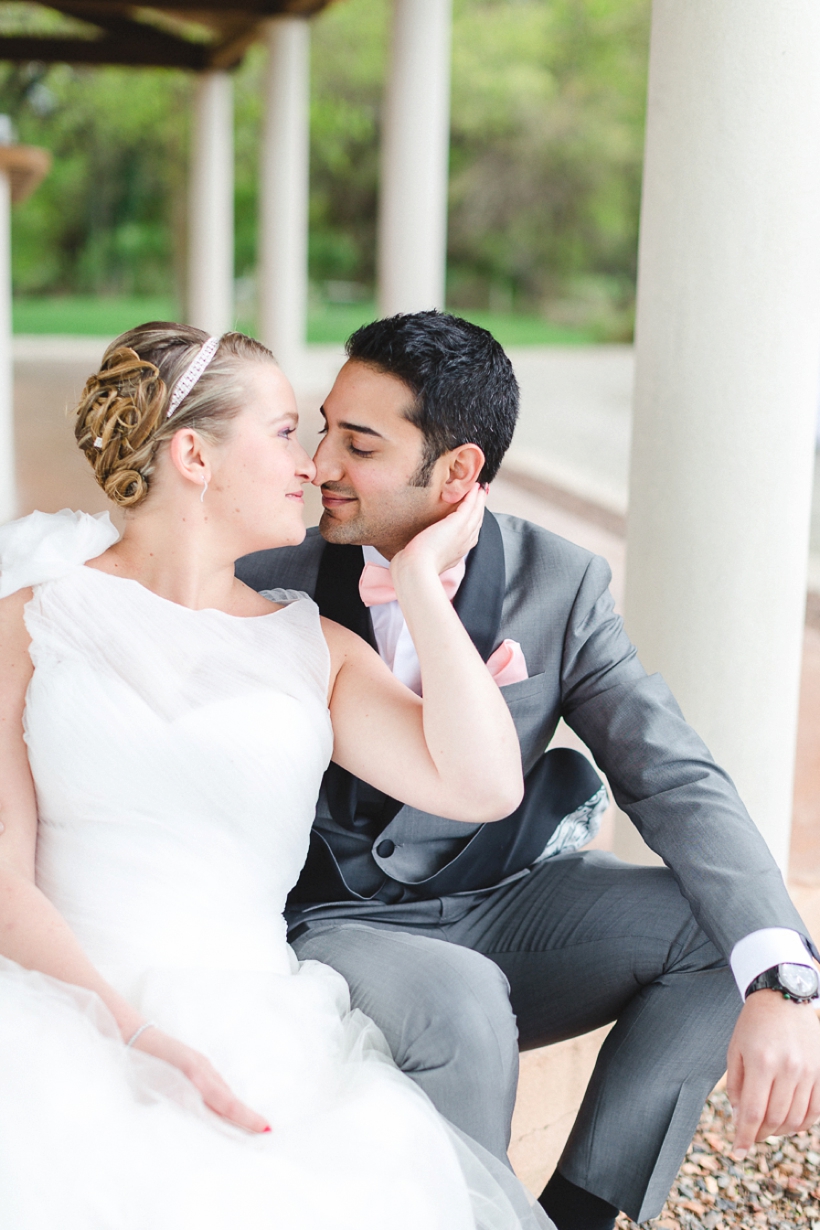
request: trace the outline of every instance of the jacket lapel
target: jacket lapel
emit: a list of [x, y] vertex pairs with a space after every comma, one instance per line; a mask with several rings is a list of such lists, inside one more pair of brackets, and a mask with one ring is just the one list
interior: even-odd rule
[[497, 646], [506, 584], [504, 550], [500, 528], [496, 519], [489, 511], [485, 511], [484, 518], [477, 544], [468, 557], [465, 576], [454, 599], [454, 607], [483, 660], [487, 661]]
[[326, 543], [319, 565], [315, 591], [315, 600], [322, 615], [339, 623], [357, 634], [376, 649], [376, 643], [369, 611], [361, 599], [358, 587], [364, 563], [361, 546]]

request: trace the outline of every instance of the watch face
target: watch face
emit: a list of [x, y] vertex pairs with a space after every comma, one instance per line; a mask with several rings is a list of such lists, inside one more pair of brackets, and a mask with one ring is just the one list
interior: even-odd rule
[[779, 969], [779, 977], [785, 990], [796, 997], [805, 998], [816, 996], [818, 989], [818, 977], [816, 972], [810, 967], [797, 964], [780, 964]]

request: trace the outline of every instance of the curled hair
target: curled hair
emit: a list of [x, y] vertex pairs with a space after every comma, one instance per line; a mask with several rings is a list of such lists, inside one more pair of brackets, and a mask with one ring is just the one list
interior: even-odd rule
[[257, 341], [237, 332], [223, 335], [213, 360], [169, 420], [166, 415], [173, 389], [208, 338], [208, 333], [190, 326], [152, 321], [121, 334], [106, 350], [99, 370], [87, 380], [76, 411], [75, 435], [80, 448], [92, 466], [97, 481], [111, 500], [123, 507], [135, 507], [147, 497], [160, 448], [182, 427], [194, 428], [210, 440], [223, 439], [229, 423], [242, 409], [244, 390], [238, 371], [244, 362], [275, 361], [270, 351]]

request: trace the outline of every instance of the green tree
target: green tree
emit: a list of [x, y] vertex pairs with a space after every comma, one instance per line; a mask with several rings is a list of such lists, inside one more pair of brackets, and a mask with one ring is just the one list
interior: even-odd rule
[[516, 300], [543, 306], [547, 312], [600, 310], [600, 306], [628, 305], [634, 291], [645, 106], [649, 0], [455, 0], [449, 247], [451, 298], [479, 296], [494, 287], [507, 288]]
[[53, 153], [53, 167], [47, 179], [15, 217], [13, 276], [17, 292], [83, 292], [137, 294], [169, 292], [179, 274], [180, 201], [184, 195], [186, 150], [191, 81], [187, 74], [162, 70], [78, 69], [59, 64], [44, 74], [7, 66], [0, 82], [0, 105], [12, 114], [21, 141], [43, 145]]
[[[649, 0], [455, 0], [449, 246], [449, 298], [455, 307], [533, 307], [560, 323], [600, 323], [601, 335], [626, 336], [634, 287], [645, 101]], [[86, 69], [4, 66], [0, 71], [0, 108], [12, 113], [22, 140], [50, 148], [55, 169], [15, 220], [14, 277], [17, 292], [172, 294], [183, 286], [187, 154], [193, 79], [188, 73], [164, 70]], [[380, 124], [389, 24], [389, 0], [345, 0], [330, 6], [312, 22], [310, 273], [317, 284], [341, 280], [373, 286]], [[252, 275], [256, 259], [258, 155], [264, 50], [256, 46], [236, 74], [236, 273]]]

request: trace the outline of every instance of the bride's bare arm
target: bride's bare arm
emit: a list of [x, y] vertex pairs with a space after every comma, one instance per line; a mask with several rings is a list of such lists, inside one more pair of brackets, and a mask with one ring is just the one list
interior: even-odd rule
[[334, 670], [330, 706], [335, 738], [333, 760], [387, 793], [421, 810], [469, 822], [496, 820], [511, 813], [522, 798], [523, 784], [519, 743], [508, 708], [443, 590], [439, 574], [464, 554], [476, 540], [483, 513], [483, 493], [474, 490], [451, 515], [419, 534], [391, 563], [392, 579], [420, 661], [424, 704], [394, 678], [375, 652], [351, 632], [327, 621], [325, 627]]
[[[32, 592], [26, 589], [0, 601], [0, 954], [22, 966], [97, 993], [112, 1014], [124, 1040], [131, 1038], [145, 1018], [109, 985], [90, 962], [68, 924], [35, 884], [35, 859], [37, 835], [36, 799], [23, 734], [23, 714], [26, 693], [32, 673], [28, 638], [23, 619], [23, 609]], [[155, 1027], [142, 1033], [136, 1045], [180, 1069], [196, 1086], [208, 1106], [219, 1115], [253, 1132], [269, 1130], [265, 1120], [240, 1102], [204, 1056]]]

